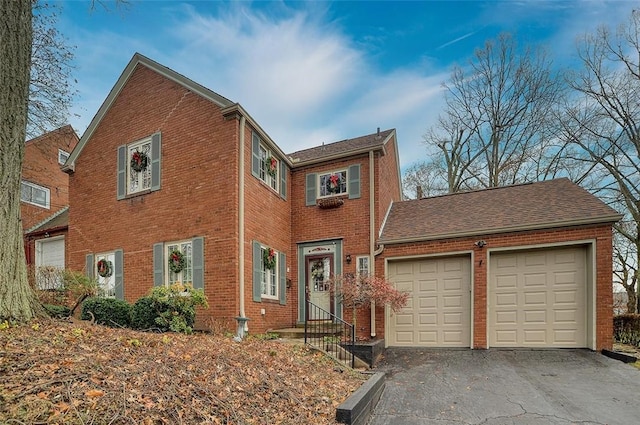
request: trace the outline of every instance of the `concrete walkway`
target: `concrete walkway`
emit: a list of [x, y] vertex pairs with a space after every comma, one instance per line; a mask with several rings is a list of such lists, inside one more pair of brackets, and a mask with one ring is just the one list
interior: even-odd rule
[[640, 423], [640, 371], [634, 367], [587, 350], [454, 350], [388, 349], [377, 370], [387, 372], [387, 379], [385, 389], [368, 425], [405, 425], [432, 424], [445, 425], [478, 424], [494, 425], [511, 424], [525, 425], [532, 424], [630, 425]]

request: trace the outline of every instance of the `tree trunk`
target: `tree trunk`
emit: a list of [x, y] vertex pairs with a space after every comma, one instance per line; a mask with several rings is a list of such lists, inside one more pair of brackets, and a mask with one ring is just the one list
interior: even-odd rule
[[30, 73], [30, 65], [32, 41], [32, 0], [0, 0], [0, 14], [3, 18], [0, 27], [0, 320], [28, 321], [41, 311], [36, 295], [28, 283], [24, 247], [20, 208], [21, 182], [21, 170], [24, 153]]

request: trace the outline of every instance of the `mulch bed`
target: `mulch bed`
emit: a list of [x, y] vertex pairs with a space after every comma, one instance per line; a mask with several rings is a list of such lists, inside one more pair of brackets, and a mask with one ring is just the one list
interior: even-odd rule
[[171, 333], [157, 334], [110, 328], [88, 323], [51, 321], [0, 329], [0, 424], [183, 424], [334, 424], [336, 407], [363, 383], [366, 377], [356, 372], [343, 369], [322, 355], [305, 347], [250, 337], [238, 344], [228, 337], [199, 334], [189, 336]]

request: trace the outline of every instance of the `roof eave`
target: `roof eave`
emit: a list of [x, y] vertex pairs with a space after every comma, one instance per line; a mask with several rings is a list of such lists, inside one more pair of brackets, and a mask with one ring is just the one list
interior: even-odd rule
[[562, 228], [563, 227], [572, 227], [585, 225], [614, 223], [620, 220], [623, 216], [619, 214], [609, 216], [603, 216], [598, 218], [594, 218], [578, 220], [573, 220], [550, 223], [544, 223], [525, 226], [514, 226], [492, 229], [484, 231], [478, 231], [456, 232], [431, 235], [425, 235], [405, 238], [389, 239], [380, 239], [379, 243], [386, 245], [433, 241], [447, 239], [452, 239], [477, 236], [493, 235], [497, 234], [538, 230]]

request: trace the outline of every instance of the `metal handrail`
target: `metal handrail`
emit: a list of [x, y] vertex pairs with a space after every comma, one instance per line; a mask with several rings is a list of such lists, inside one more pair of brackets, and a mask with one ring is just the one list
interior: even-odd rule
[[[355, 339], [354, 325], [345, 321], [328, 311], [307, 300], [306, 303], [306, 310], [304, 339], [305, 343], [320, 349], [340, 361], [349, 361], [350, 367], [354, 369], [355, 363], [355, 357], [354, 353]], [[313, 316], [313, 320], [308, 319]]]

